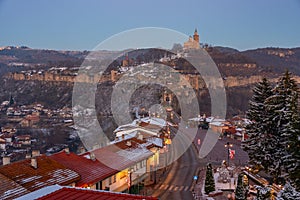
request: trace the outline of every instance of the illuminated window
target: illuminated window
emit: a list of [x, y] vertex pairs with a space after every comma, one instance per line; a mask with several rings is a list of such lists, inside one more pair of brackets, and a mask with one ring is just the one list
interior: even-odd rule
[[122, 171], [118, 174], [120, 174], [120, 179], [122, 179], [126, 177], [127, 173], [126, 171]]

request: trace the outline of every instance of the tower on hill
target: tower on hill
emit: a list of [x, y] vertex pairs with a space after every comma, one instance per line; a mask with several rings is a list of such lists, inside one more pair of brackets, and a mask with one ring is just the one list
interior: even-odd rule
[[198, 29], [195, 29], [193, 37], [194, 41], [199, 42], [197, 43], [201, 42], [199, 40], [199, 36], [197, 30]]
[[199, 35], [197, 31], [197, 29], [195, 29], [193, 37], [190, 36], [188, 40], [188, 42], [187, 40], [184, 44], [184, 49], [199, 49], [200, 47], [200, 39]]

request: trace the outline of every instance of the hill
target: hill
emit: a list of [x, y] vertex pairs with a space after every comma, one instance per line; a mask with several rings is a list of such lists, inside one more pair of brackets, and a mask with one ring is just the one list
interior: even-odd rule
[[264, 48], [252, 50], [248, 50], [240, 53], [245, 56], [255, 61], [258, 65], [263, 67], [266, 70], [277, 73], [282, 73], [287, 69], [296, 75], [300, 75], [300, 70], [299, 66], [300, 62], [300, 48], [293, 48], [289, 49], [285, 48], [274, 48], [268, 47], [270, 48]]
[[[215, 62], [218, 67], [227, 87], [228, 116], [244, 113], [247, 108], [252, 86], [262, 76], [275, 80], [283, 72], [288, 69], [298, 76], [300, 75], [300, 48], [285, 49], [281, 48], [267, 48], [242, 51], [225, 47], [207, 47], [207, 51]], [[26, 47], [5, 47], [0, 49], [0, 76], [5, 75], [9, 72], [19, 72], [29, 70], [48, 70], [54, 67], [72, 68], [73, 70], [79, 67], [89, 52], [87, 51], [62, 51], [33, 49]], [[0, 81], [0, 101], [8, 100], [10, 94], [12, 94], [20, 104], [27, 104], [35, 102], [40, 102], [50, 107], [56, 107], [71, 106], [73, 82], [53, 81], [52, 82], [32, 80], [18, 80], [3, 78]], [[148, 50], [143, 49], [133, 51], [127, 54], [121, 55], [112, 65], [110, 69], [119, 70], [117, 66], [121, 65], [124, 59], [133, 64], [139, 64], [147, 62], [159, 61], [162, 58], [166, 57], [170, 58], [166, 63], [171, 66], [177, 66], [174, 68], [190, 73], [192, 69], [189, 63], [183, 58], [178, 57], [172, 58], [173, 54], [169, 54], [161, 50], [152, 49]], [[113, 85], [109, 83], [103, 86], [104, 96], [109, 96]], [[156, 89], [146, 91], [156, 95], [156, 99], [162, 98], [159, 94], [159, 89]], [[204, 91], [201, 94], [203, 99], [209, 99], [209, 93]], [[100, 51], [96, 54], [104, 56], [112, 52], [106, 51]], [[136, 102], [142, 102], [143, 97], [139, 97]], [[208, 102], [204, 110], [210, 110]], [[104, 113], [108, 113], [110, 109], [106, 109]], [[134, 101], [131, 105], [135, 105]], [[59, 74], [60, 72], [54, 72]]]

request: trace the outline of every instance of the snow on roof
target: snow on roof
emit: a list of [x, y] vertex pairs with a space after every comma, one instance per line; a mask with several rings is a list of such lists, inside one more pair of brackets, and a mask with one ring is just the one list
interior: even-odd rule
[[121, 141], [114, 143], [116, 144], [106, 146], [92, 151], [97, 159], [98, 160], [99, 160], [106, 165], [109, 166], [114, 169], [121, 170], [119, 171], [126, 169], [126, 168], [135, 164], [138, 162], [146, 159], [153, 155], [153, 153], [147, 148], [151, 146], [151, 143], [139, 140], [135, 138], [130, 139], [126, 141], [126, 140]]
[[[126, 131], [118, 132], [116, 135], [117, 138], [118, 136], [118, 141], [120, 140], [127, 140], [137, 136], [138, 130], [134, 129], [132, 130], [131, 130], [124, 132]], [[117, 142], [117, 141], [112, 141], [111, 144], [113, 144]], [[122, 138], [123, 137], [125, 138]]]
[[142, 123], [149, 124], [149, 126], [144, 126], [147, 128], [152, 129], [156, 128], [157, 129], [166, 127], [167, 125], [172, 126], [174, 126], [175, 125], [165, 120], [160, 118], [150, 117], [146, 117], [144, 118], [136, 119], [131, 122], [131, 123], [119, 126], [118, 128], [114, 130], [114, 134], [115, 133], [122, 131], [123, 131], [123, 134], [126, 134], [129, 129], [130, 133], [132, 129], [142, 126], [138, 125]]
[[147, 141], [159, 147], [163, 147], [163, 142], [161, 138], [153, 137], [149, 138], [148, 137]]
[[201, 117], [197, 117], [189, 119], [189, 121], [193, 121], [200, 122], [198, 121], [203, 121], [205, 120]]
[[226, 120], [225, 119], [217, 118], [213, 118], [213, 120], [211, 121], [216, 122], [225, 122]]
[[82, 156], [80, 156], [71, 152], [69, 153], [64, 152], [66, 151], [61, 151], [61, 152], [51, 155], [50, 158], [53, 159], [69, 168], [70, 169], [76, 171], [79, 175], [80, 173], [81, 178], [77, 183], [76, 181], [76, 186], [81, 186], [87, 184], [93, 184], [110, 176], [113, 174], [119, 172], [115, 170], [110, 168], [99, 161], [90, 159], [90, 158], [89, 154]]
[[241, 136], [243, 135], [239, 132], [236, 132], [235, 135], [237, 136]]
[[20, 197], [15, 200], [22, 200], [35, 199], [45, 196], [47, 194], [49, 194], [58, 190], [62, 188], [62, 186], [55, 184], [57, 185], [48, 186], [35, 191]]
[[223, 126], [225, 124], [221, 122], [210, 122], [210, 125], [217, 126]]
[[137, 124], [132, 122], [132, 123], [119, 126], [118, 128], [114, 130], [114, 133], [122, 131], [126, 131], [126, 130], [134, 128], [138, 126]]
[[214, 117], [207, 117], [206, 120], [206, 122], [210, 123], [211, 122], [214, 120]]
[[128, 148], [130, 149], [122, 150], [121, 150], [117, 152], [116, 153], [124, 158], [127, 158], [129, 160], [136, 161], [140, 161], [140, 157], [144, 155], [143, 154], [149, 153], [149, 150], [145, 148]]
[[166, 126], [167, 126], [168, 122], [165, 120], [160, 118], [150, 117], [144, 117], [146, 118], [136, 119], [132, 122], [136, 124], [138, 124], [136, 123], [140, 120], [141, 122], [148, 123], [152, 125], [156, 125], [162, 128]]
[[57, 184], [66, 185], [70, 184], [79, 180], [80, 178], [79, 174], [67, 168], [61, 164], [54, 160], [53, 160], [46, 156], [43, 155], [36, 157], [37, 161], [37, 168], [33, 168], [30, 163], [32, 160], [28, 159], [16, 162], [0, 167], [0, 173], [4, 175], [14, 181], [18, 183], [25, 188], [31, 191], [37, 190], [43, 187], [50, 185]]
[[0, 190], [0, 199], [4, 200], [7, 199], [12, 199], [21, 196], [30, 192], [30, 191], [18, 184], [12, 180], [8, 178], [1, 174], [0, 175], [0, 181], [1, 185]]
[[154, 136], [158, 136], [159, 135], [159, 131], [155, 132], [157, 131], [148, 130], [144, 128], [140, 127], [135, 128], [124, 131], [121, 131], [116, 133], [116, 137], [120, 137], [119, 138], [123, 135], [124, 135], [125, 139], [128, 139], [136, 136], [139, 132], [143, 132]]

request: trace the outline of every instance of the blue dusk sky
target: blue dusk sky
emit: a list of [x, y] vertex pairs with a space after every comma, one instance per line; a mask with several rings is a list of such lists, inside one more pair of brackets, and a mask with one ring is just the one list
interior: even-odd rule
[[224, 46], [236, 48], [241, 50], [272, 46], [277, 47], [295, 47], [300, 46], [300, 0], [194, 0], [185, 1], [171, 0], [72, 0], [0, 0], [0, 47], [9, 45], [20, 46], [24, 45], [33, 48], [68, 50], [91, 50], [102, 41], [117, 33], [135, 28], [148, 27], [158, 27], [172, 29], [191, 36], [197, 27], [201, 42], [210, 44], [214, 46]]

